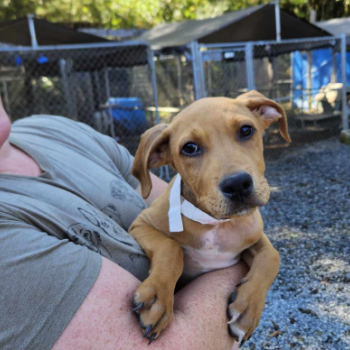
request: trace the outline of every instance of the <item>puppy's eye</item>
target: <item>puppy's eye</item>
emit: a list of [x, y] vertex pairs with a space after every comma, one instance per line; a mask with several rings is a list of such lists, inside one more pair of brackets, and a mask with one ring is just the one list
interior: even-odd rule
[[196, 156], [201, 154], [201, 149], [199, 146], [192, 142], [187, 142], [182, 148], [181, 153], [187, 156]]
[[239, 135], [241, 139], [245, 139], [250, 137], [252, 136], [254, 132], [254, 128], [252, 126], [248, 125], [245, 125], [241, 127], [239, 131]]

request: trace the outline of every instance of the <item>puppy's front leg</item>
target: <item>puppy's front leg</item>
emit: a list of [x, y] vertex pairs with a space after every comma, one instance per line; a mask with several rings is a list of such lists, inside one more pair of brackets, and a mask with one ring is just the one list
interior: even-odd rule
[[237, 285], [237, 290], [232, 294], [228, 311], [230, 319], [229, 324], [229, 332], [235, 339], [243, 344], [251, 335], [259, 323], [264, 306], [267, 293], [278, 273], [279, 267], [279, 254], [269, 241], [265, 234], [264, 233], [258, 242], [243, 252], [242, 257], [250, 267], [250, 270], [246, 277]]
[[160, 334], [173, 319], [174, 290], [176, 283], [181, 275], [183, 270], [183, 251], [179, 243], [171, 239], [164, 234], [145, 223], [141, 218], [137, 218], [130, 228], [129, 232], [135, 239], [143, 249], [151, 262], [150, 276], [141, 284], [134, 296], [134, 310], [139, 316], [141, 327], [145, 329], [144, 336], [150, 339], [150, 342], [157, 338]]

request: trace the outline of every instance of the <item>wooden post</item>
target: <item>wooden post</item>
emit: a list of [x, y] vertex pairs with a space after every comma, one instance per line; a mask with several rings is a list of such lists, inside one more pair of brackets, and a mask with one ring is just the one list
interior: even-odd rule
[[290, 97], [291, 95], [290, 102], [290, 109], [294, 108], [293, 107], [294, 95], [294, 62], [293, 57], [294, 59], [294, 54], [293, 52], [291, 53], [290, 70], [291, 83], [290, 88]]
[[181, 56], [177, 56], [177, 61], [176, 59], [177, 67], [177, 88], [178, 92], [179, 106], [182, 106], [184, 103], [182, 87], [182, 67]]
[[26, 103], [26, 108], [25, 115], [22, 116], [29, 116], [33, 114], [33, 105], [35, 102], [34, 93], [32, 83], [32, 71], [30, 70], [26, 67], [27, 68], [25, 74], [24, 87], [25, 91]]
[[312, 51], [310, 51], [307, 53], [308, 61], [308, 67], [307, 84], [308, 98], [309, 106], [309, 110], [311, 110], [312, 106]]
[[332, 50], [332, 64], [331, 79], [331, 83], [335, 83], [337, 82], [336, 71], [336, 57], [334, 47]]

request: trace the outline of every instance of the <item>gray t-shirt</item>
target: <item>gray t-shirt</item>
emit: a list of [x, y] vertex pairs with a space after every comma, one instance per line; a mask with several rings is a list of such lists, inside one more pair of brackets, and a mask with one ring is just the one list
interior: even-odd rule
[[50, 116], [35, 116], [14, 122], [9, 142], [34, 158], [44, 172], [40, 177], [34, 177], [0, 174], [0, 282], [0, 349], [50, 349], [68, 324], [95, 282], [101, 266], [101, 255], [115, 262], [142, 280], [148, 276], [149, 264], [143, 251], [127, 232], [130, 225], [139, 213], [145, 208], [145, 204], [135, 190], [138, 182], [130, 173], [133, 159], [125, 148], [117, 144], [114, 140], [95, 131], [86, 125], [62, 117]]

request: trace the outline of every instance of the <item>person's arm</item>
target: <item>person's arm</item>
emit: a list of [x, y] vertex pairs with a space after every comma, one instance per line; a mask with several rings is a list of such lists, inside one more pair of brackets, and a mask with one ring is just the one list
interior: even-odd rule
[[[142, 338], [137, 318], [132, 312], [132, 297], [140, 282], [128, 272], [103, 257], [102, 266], [98, 278], [77, 312], [54, 346], [52, 350], [105, 349], [122, 350], [149, 349], [147, 339]], [[175, 319], [161, 336], [161, 337], [152, 343], [151, 348], [155, 350], [159, 349], [166, 350], [178, 349], [187, 350], [207, 349], [205, 350], [231, 349], [233, 342], [228, 333], [226, 310], [229, 296], [235, 288], [235, 286], [247, 272], [245, 265], [241, 263], [235, 266], [203, 275], [185, 287], [175, 297]]]

